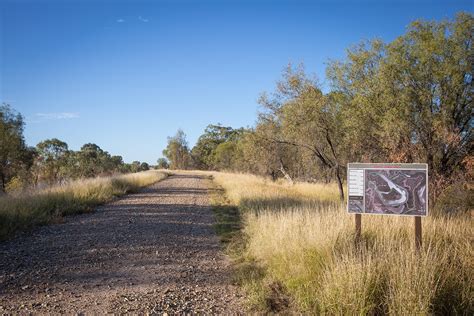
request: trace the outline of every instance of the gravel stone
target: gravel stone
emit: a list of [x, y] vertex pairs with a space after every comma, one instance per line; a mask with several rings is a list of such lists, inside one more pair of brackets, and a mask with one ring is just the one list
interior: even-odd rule
[[131, 313], [136, 314], [241, 314], [245, 312], [242, 306], [242, 297], [237, 287], [231, 284], [231, 266], [212, 227], [214, 221], [208, 195], [208, 179], [202, 175], [176, 174], [135, 194], [128, 195], [97, 208], [95, 212], [67, 217], [63, 223], [40, 227], [0, 243], [0, 311], [7, 314], [56, 314], [60, 313], [77, 314]]

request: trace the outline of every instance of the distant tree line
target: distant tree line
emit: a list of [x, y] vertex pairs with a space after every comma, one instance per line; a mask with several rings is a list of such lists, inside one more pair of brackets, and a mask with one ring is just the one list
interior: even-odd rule
[[67, 143], [55, 138], [39, 142], [36, 147], [30, 147], [26, 145], [23, 134], [24, 122], [22, 115], [4, 103], [0, 108], [0, 192], [12, 191], [44, 184], [50, 185], [63, 182], [72, 179], [85, 178], [118, 173], [136, 172], [150, 169], [148, 163], [135, 161], [130, 164], [124, 163], [121, 156], [111, 155], [95, 144], [89, 143], [82, 146], [79, 151], [70, 150]]
[[303, 67], [287, 66], [274, 92], [269, 95], [264, 92], [259, 101], [261, 106], [256, 125], [250, 128], [235, 129], [219, 125], [209, 125], [191, 150], [188, 145], [184, 133], [180, 130], [177, 135], [168, 139], [168, 146], [163, 153], [168, 160], [171, 168], [239, 171], [292, 180], [319, 181], [337, 181], [341, 195], [344, 199], [343, 185], [347, 162], [425, 162], [429, 165], [431, 195], [436, 197], [455, 182], [468, 183], [472, 194], [473, 162], [473, 74], [474, 60], [473, 41], [474, 19], [471, 14], [459, 13], [454, 21], [431, 22], [415, 21], [409, 27], [406, 33], [388, 44], [375, 39], [348, 49], [346, 60], [330, 62], [327, 68], [327, 80], [332, 88], [325, 94], [317, 81], [306, 74]]

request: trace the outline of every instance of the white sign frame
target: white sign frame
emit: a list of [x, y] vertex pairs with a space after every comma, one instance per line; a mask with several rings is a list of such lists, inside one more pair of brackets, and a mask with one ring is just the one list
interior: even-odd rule
[[[425, 163], [362, 163], [347, 163], [347, 181], [346, 185], [347, 193], [347, 204], [346, 209], [347, 213], [352, 214], [384, 215], [395, 216], [415, 216], [426, 217], [429, 213], [429, 182], [428, 165]], [[366, 209], [366, 199], [367, 179], [366, 170], [397, 170], [401, 171], [406, 170], [414, 170], [421, 171], [426, 173], [425, 194], [425, 212], [423, 213], [412, 214], [394, 213], [384, 213], [368, 211]], [[360, 211], [354, 210], [354, 206], [360, 209]], [[362, 201], [362, 205], [355, 205], [361, 203], [356, 201]], [[350, 208], [352, 204], [352, 210]]]

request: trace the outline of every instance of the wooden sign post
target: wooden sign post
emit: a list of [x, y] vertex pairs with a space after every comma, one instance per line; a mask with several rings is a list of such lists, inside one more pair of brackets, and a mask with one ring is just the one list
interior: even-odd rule
[[358, 245], [361, 240], [361, 214], [391, 215], [404, 216], [414, 216], [415, 232], [415, 247], [418, 252], [421, 248], [422, 244], [422, 231], [421, 216], [427, 216], [428, 210], [428, 173], [427, 164], [377, 163], [349, 163], [347, 168], [348, 172], [347, 187], [348, 196], [347, 211], [355, 214], [355, 241]]
[[358, 246], [361, 240], [361, 214], [355, 214], [355, 240], [356, 246]]
[[420, 250], [422, 246], [422, 225], [421, 218], [420, 216], [416, 216], [414, 217], [415, 229], [415, 246], [417, 251], [421, 251]]

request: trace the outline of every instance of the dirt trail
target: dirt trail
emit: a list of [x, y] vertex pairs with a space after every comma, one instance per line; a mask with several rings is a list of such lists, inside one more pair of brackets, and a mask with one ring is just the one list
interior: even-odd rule
[[132, 194], [98, 208], [94, 213], [67, 217], [65, 223], [41, 227], [0, 244], [0, 314], [7, 313], [71, 313], [102, 314], [106, 312], [119, 313], [216, 313], [233, 314], [242, 312], [240, 304], [241, 299], [236, 288], [230, 284], [230, 267], [212, 227], [213, 218], [208, 199], [207, 181], [203, 176], [178, 174], [170, 177], [136, 194]]

